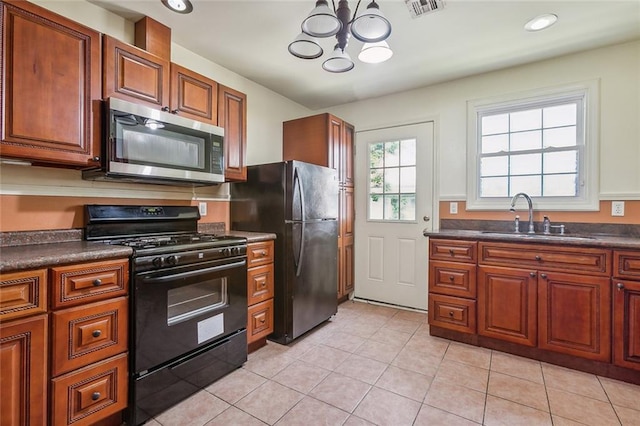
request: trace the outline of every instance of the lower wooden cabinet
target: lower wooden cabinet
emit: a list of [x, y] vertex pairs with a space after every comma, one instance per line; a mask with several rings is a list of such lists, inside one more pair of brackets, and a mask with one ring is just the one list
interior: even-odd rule
[[538, 284], [539, 336], [538, 348], [555, 351], [588, 359], [605, 362], [611, 362], [611, 279], [607, 277], [596, 277], [554, 272], [540, 272]]
[[474, 300], [457, 297], [446, 296], [437, 294], [429, 294], [429, 308], [428, 310], [429, 324], [446, 328], [456, 331], [473, 334], [476, 333], [477, 328], [476, 321], [476, 301]]
[[640, 281], [618, 280], [614, 280], [613, 290], [614, 294], [614, 363], [618, 366], [640, 370]]
[[480, 266], [478, 270], [478, 334], [528, 346], [535, 347], [537, 343], [537, 276], [536, 272], [511, 268], [490, 267]]
[[274, 275], [274, 242], [271, 240], [258, 242], [249, 243], [247, 249], [247, 261], [248, 265], [247, 276], [247, 301], [248, 305], [247, 326], [247, 341], [250, 352], [266, 344], [266, 337], [274, 331], [273, 317]]
[[2, 426], [45, 425], [47, 420], [47, 314], [0, 323], [0, 409]]
[[52, 380], [52, 424], [57, 425], [69, 425], [88, 426], [126, 408], [128, 395], [127, 384], [128, 371], [127, 362], [127, 354], [124, 353], [58, 377]]

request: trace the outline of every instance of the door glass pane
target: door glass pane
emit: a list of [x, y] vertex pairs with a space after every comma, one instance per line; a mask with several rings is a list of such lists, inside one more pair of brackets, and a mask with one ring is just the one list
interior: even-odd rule
[[204, 281], [189, 285], [179, 287], [168, 290], [167, 299], [167, 325], [172, 325], [213, 310], [227, 304], [227, 277]]
[[400, 220], [415, 221], [416, 163], [416, 139], [412, 138], [398, 141], [380, 142], [369, 144], [369, 195], [368, 216], [369, 220], [389, 220], [396, 221]]

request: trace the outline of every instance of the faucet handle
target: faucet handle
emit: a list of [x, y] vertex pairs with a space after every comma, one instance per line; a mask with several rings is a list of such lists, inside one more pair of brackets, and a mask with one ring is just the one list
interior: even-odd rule
[[520, 219], [519, 215], [516, 215], [515, 217], [514, 224], [515, 228], [514, 231], [515, 233], [519, 233], [520, 232], [519, 227], [519, 223]]
[[551, 224], [550, 220], [548, 216], [544, 216], [543, 221], [543, 233], [546, 234], [550, 234], [551, 228]]

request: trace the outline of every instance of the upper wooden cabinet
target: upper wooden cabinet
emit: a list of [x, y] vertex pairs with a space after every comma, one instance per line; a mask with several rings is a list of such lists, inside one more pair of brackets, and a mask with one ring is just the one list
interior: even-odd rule
[[170, 78], [170, 62], [166, 60], [133, 46], [108, 36], [104, 36], [104, 44], [103, 55], [104, 59], [103, 80], [103, 98], [114, 97], [144, 104], [156, 108], [169, 110]]
[[171, 76], [171, 81], [170, 88], [171, 92], [170, 101], [170, 108], [171, 112], [191, 119], [208, 123], [214, 125], [218, 125], [218, 116], [217, 114], [218, 84], [214, 81], [193, 71], [171, 62], [170, 68]]
[[354, 134], [354, 126], [328, 113], [283, 122], [283, 160], [298, 160], [333, 168], [337, 170], [340, 184], [346, 186], [353, 186], [354, 182], [353, 152]]
[[2, 26], [1, 39], [2, 50], [0, 69], [1, 92], [0, 113], [2, 124], [0, 141], [1, 155], [45, 164], [60, 165], [82, 168], [96, 164], [98, 159], [93, 159], [100, 151], [100, 110], [101, 88], [100, 33], [25, 1], [9, 0], [2, 2], [0, 10]]
[[217, 98], [218, 84], [209, 78], [134, 46], [125, 43], [108, 36], [104, 36], [104, 98], [115, 97], [146, 105], [191, 119], [217, 125]]
[[218, 125], [224, 128], [225, 132], [224, 138], [225, 160], [225, 181], [246, 181], [247, 176], [246, 163], [246, 132], [247, 100], [245, 94], [225, 86], [219, 84], [218, 105]]

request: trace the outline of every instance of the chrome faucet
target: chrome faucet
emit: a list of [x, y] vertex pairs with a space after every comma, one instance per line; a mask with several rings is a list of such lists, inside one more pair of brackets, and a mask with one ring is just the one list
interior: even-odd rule
[[515, 204], [518, 198], [518, 197], [522, 196], [527, 201], [528, 205], [528, 215], [529, 213], [528, 222], [528, 233], [532, 234], [535, 233], [533, 219], [533, 208], [532, 201], [529, 195], [521, 192], [514, 195], [511, 201], [510, 211], [515, 212]]

